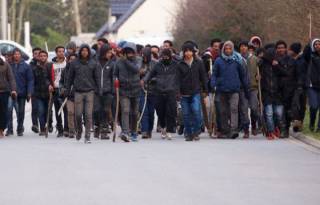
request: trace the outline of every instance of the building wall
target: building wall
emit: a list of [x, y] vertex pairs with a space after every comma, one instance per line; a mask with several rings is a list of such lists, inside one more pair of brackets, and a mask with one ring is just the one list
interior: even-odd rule
[[140, 39], [138, 43], [142, 43], [143, 39], [149, 40], [150, 41], [154, 40], [156, 42], [149, 42], [154, 43], [162, 41], [164, 39], [171, 38], [171, 31], [172, 25], [174, 21], [174, 15], [177, 11], [178, 5], [178, 0], [146, 0], [136, 11], [119, 29], [117, 34], [113, 35], [114, 40], [118, 41], [123, 40], [129, 40]]

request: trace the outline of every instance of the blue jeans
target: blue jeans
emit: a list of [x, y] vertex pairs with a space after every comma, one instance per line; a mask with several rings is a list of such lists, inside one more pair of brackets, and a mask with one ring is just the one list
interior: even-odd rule
[[41, 131], [44, 131], [45, 129], [47, 119], [48, 105], [48, 99], [38, 98], [37, 99], [38, 110], [40, 126]]
[[188, 136], [195, 134], [200, 134], [201, 132], [201, 126], [203, 121], [201, 111], [201, 101], [200, 94], [196, 94], [189, 97], [182, 97], [181, 99], [181, 103], [184, 121], [185, 131], [185, 135]]
[[23, 132], [24, 130], [23, 123], [24, 125], [25, 111], [25, 106], [26, 98], [24, 97], [17, 97], [16, 101], [15, 99], [14, 101], [10, 96], [8, 103], [8, 127], [7, 125], [8, 131], [13, 132], [13, 116], [12, 118], [13, 113], [13, 109], [15, 109], [17, 118], [17, 132]]
[[[314, 127], [315, 126], [316, 116], [318, 111], [320, 107], [320, 90], [317, 90], [313, 88], [309, 88], [308, 91], [308, 100], [310, 108], [310, 127]], [[318, 128], [320, 128], [320, 120], [318, 120]], [[320, 113], [319, 114], [320, 116]]]
[[[277, 105], [267, 104], [269, 105], [265, 105], [264, 109], [266, 118], [267, 129], [269, 133], [274, 131], [276, 126], [275, 127], [275, 123], [279, 128], [283, 128], [283, 117], [284, 109], [283, 105]], [[275, 116], [275, 120], [274, 118]]]
[[[146, 132], [152, 132], [154, 125], [154, 119], [155, 111], [154, 98], [156, 98], [152, 95], [148, 95], [147, 97], [147, 101], [146, 105], [141, 121], [141, 132], [145, 133]], [[139, 106], [139, 110], [140, 114], [142, 112], [145, 101], [145, 94], [144, 94], [140, 96]]]

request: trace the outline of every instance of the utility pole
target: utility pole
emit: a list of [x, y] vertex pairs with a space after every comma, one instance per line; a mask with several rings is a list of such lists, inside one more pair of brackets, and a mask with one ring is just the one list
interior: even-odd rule
[[80, 20], [79, 7], [78, 0], [72, 0], [72, 2], [74, 13], [74, 17], [76, 28], [76, 33], [77, 35], [81, 34], [81, 24]]
[[1, 0], [1, 39], [5, 40], [7, 39], [7, 35], [8, 19], [7, 4], [7, 0]]

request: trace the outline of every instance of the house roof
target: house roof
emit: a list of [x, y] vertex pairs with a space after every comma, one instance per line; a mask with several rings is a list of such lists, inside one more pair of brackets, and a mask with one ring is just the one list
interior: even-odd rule
[[131, 7], [136, 0], [110, 0], [110, 3], [112, 15], [116, 16], [120, 16], [126, 13]]
[[121, 27], [123, 23], [125, 23], [130, 16], [147, 0], [135, 0], [135, 1], [127, 12], [120, 17], [113, 25], [109, 26], [108, 22], [105, 23], [99, 30], [96, 34], [96, 37], [101, 37], [107, 33], [114, 33]]

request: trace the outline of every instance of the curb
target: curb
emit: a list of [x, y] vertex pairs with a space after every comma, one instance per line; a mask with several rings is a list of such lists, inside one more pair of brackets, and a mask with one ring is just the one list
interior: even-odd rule
[[294, 138], [306, 144], [316, 148], [319, 149], [320, 149], [320, 141], [308, 136], [307, 136], [300, 132], [296, 133], [292, 131], [290, 131], [290, 135]]

